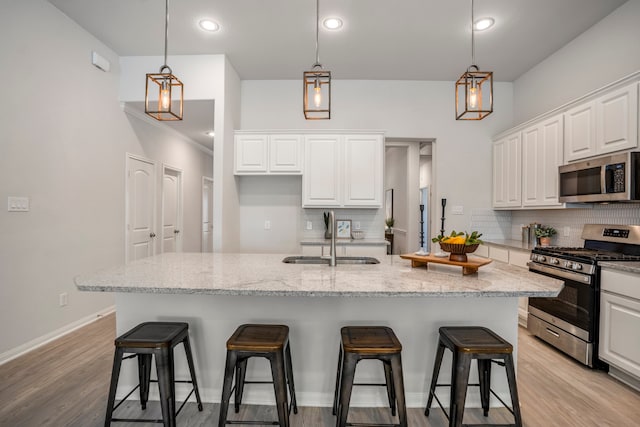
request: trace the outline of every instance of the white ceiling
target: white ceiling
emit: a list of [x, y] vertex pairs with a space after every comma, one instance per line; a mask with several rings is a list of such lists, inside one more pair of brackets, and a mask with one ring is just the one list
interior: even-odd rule
[[[345, 24], [340, 31], [320, 30], [320, 61], [335, 79], [456, 80], [471, 63], [470, 0], [320, 0], [320, 20], [332, 15], [342, 18]], [[169, 56], [177, 54], [226, 54], [242, 79], [300, 79], [315, 61], [315, 0], [170, 0]], [[496, 22], [492, 29], [476, 33], [476, 62], [481, 70], [493, 71], [496, 81], [513, 81], [614, 10], [627, 0], [475, 0], [475, 17], [492, 16]], [[55, 6], [121, 56], [163, 55], [164, 46], [164, 0], [48, 0]], [[222, 26], [217, 33], [204, 33], [197, 24], [201, 18], [211, 18]]]

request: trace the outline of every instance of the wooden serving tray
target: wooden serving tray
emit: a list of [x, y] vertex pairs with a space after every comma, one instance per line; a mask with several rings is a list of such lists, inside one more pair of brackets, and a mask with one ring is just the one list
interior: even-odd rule
[[493, 261], [489, 258], [475, 257], [469, 257], [466, 262], [451, 261], [448, 256], [446, 257], [437, 257], [431, 254], [427, 255], [403, 254], [402, 253], [401, 258], [411, 260], [412, 267], [419, 267], [424, 266], [428, 268], [428, 263], [432, 262], [433, 263], [457, 266], [461, 266], [462, 268], [463, 275], [475, 274], [481, 266], [491, 263]]

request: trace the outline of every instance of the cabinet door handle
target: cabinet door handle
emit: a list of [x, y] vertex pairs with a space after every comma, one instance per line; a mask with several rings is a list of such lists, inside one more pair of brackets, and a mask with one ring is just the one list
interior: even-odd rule
[[556, 337], [557, 338], [561, 337], [560, 336], [557, 332], [553, 331], [548, 328], [546, 328], [546, 332], [547, 332], [552, 335]]

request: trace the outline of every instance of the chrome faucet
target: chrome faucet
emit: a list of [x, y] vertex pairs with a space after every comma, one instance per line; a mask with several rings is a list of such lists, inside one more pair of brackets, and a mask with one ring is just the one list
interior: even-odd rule
[[328, 257], [322, 257], [329, 260], [329, 266], [336, 266], [336, 228], [335, 213], [332, 209], [329, 213], [329, 223], [331, 227], [331, 235], [330, 252]]

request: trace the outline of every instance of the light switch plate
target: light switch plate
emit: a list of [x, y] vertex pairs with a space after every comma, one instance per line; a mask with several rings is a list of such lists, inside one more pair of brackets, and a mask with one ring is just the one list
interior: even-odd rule
[[455, 206], [452, 206], [452, 214], [457, 215], [462, 215], [464, 214], [464, 210], [463, 206], [459, 205]]
[[312, 221], [307, 221], [306, 224], [306, 230], [312, 230]]
[[354, 224], [354, 229], [356, 230], [360, 230], [361, 226], [360, 222], [359, 221], [355, 221]]
[[266, 230], [270, 230], [271, 228], [271, 224], [270, 220], [265, 220], [264, 225], [264, 229]]
[[8, 199], [8, 212], [29, 212], [29, 198], [25, 197], [9, 196]]

